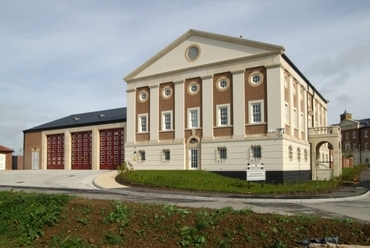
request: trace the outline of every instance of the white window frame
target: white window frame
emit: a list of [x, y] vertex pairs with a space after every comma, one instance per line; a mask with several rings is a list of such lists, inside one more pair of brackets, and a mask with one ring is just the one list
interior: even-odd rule
[[364, 130], [364, 137], [367, 138], [368, 136], [368, 130]]
[[305, 130], [305, 127], [304, 114], [305, 113], [301, 112], [301, 118], [300, 123], [301, 121], [301, 128], [303, 132]]
[[[257, 123], [264, 123], [264, 101], [262, 100], [258, 100], [254, 101], [250, 101], [248, 102], [249, 106], [249, 123], [253, 124]], [[261, 105], [260, 106], [260, 111], [261, 109], [260, 116], [261, 120], [257, 122], [258, 121], [254, 121], [254, 119], [253, 106], [257, 104]]]
[[286, 124], [290, 125], [289, 120], [289, 104], [287, 103], [285, 103], [285, 124]]
[[368, 148], [368, 143], [365, 143], [365, 151], [366, 151], [370, 150]]
[[353, 144], [353, 150], [354, 150], [358, 149], [356, 148], [356, 144]]
[[293, 120], [294, 128], [296, 128], [297, 130], [298, 126], [298, 117], [297, 110], [295, 107], [293, 110]]
[[[173, 122], [172, 120], [173, 112], [172, 110], [170, 111], [162, 111], [162, 131], [169, 131], [173, 129]], [[167, 127], [166, 118], [167, 115], [169, 115], [169, 123], [170, 121], [169, 126], [170, 127]]]
[[350, 143], [346, 143], [345, 146], [345, 150], [349, 151], [351, 146], [350, 147]]
[[163, 160], [166, 161], [170, 161], [171, 159], [171, 153], [170, 149], [164, 149], [162, 150]]
[[288, 150], [288, 155], [291, 162], [293, 159], [293, 146], [291, 145], [289, 145]]
[[356, 132], [354, 130], [353, 135], [353, 139], [356, 139]]
[[[138, 132], [140, 133], [144, 133], [148, 132], [148, 114], [146, 113], [144, 114], [138, 114]], [[144, 117], [146, 121], [145, 126], [145, 130], [143, 129], [142, 122], [142, 121]]]
[[[251, 154], [253, 159], [256, 160], [260, 160], [262, 157], [262, 147], [259, 145], [252, 145], [251, 148]], [[260, 156], [255, 156], [256, 154]], [[257, 150], [258, 148], [259, 150], [259, 151]]]
[[[197, 128], [201, 127], [200, 126], [199, 124], [200, 118], [199, 120], [200, 113], [200, 109], [199, 107], [197, 108], [189, 108], [188, 111], [188, 128], [192, 129]], [[197, 124], [196, 126], [194, 125], [193, 127], [192, 117], [192, 113], [195, 112], [196, 112], [196, 118]]]
[[346, 139], [349, 139], [349, 133], [346, 133]]
[[[230, 104], [223, 104], [221, 105], [216, 105], [217, 111], [217, 126], [229, 126], [230, 124]], [[227, 111], [227, 121], [226, 119], [227, 123], [225, 124], [221, 124], [221, 111], [222, 109], [226, 109]]]
[[217, 149], [218, 155], [221, 160], [226, 160], [228, 156], [228, 152], [226, 147], [224, 146], [219, 146], [221, 147], [217, 147]]
[[142, 162], [146, 161], [146, 151], [144, 150], [140, 150], [138, 151], [139, 155], [139, 161]]

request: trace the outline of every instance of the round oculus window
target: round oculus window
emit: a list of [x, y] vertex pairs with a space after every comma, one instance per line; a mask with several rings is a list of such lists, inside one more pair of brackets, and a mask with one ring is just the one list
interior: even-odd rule
[[226, 78], [222, 78], [220, 79], [219, 79], [217, 84], [217, 88], [222, 91], [228, 89], [230, 84], [230, 81]]
[[194, 85], [191, 85], [190, 90], [193, 94], [194, 93], [198, 90], [198, 88], [196, 84], [192, 84]]
[[259, 72], [253, 72], [249, 78], [249, 82], [252, 86], [256, 86], [260, 85], [263, 81], [263, 75]]
[[261, 81], [261, 79], [260, 75], [256, 74], [257, 75], [253, 75], [252, 78], [252, 83], [257, 84]]
[[147, 100], [148, 96], [147, 92], [146, 91], [142, 91], [141, 93], [140, 91], [139, 98], [139, 99], [141, 102], [145, 102]]
[[227, 86], [227, 81], [225, 80], [220, 80], [219, 83], [219, 87], [223, 89], [225, 89]]
[[199, 84], [195, 82], [191, 83], [190, 84], [188, 87], [188, 90], [189, 94], [193, 95], [197, 94], [197, 93], [199, 90]]
[[191, 45], [186, 51], [186, 56], [187, 60], [192, 61], [196, 60], [199, 57], [200, 51], [199, 47], [195, 45]]
[[165, 87], [163, 90], [163, 96], [164, 98], [168, 98], [172, 95], [172, 91], [170, 87]]

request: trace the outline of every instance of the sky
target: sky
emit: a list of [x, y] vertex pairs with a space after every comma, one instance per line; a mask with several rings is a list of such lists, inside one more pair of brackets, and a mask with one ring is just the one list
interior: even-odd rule
[[248, 39], [283, 46], [288, 57], [323, 96], [330, 101], [328, 105], [328, 124], [340, 123], [339, 116], [346, 110], [356, 119], [370, 118], [370, 92], [369, 88], [370, 68], [370, 1], [364, 0], [182, 0], [108, 0], [104, 1], [90, 0], [31, 0], [0, 0], [0, 144], [14, 150], [14, 155], [22, 155], [23, 139], [23, 130], [74, 114], [115, 108], [126, 107], [126, 85], [123, 78], [143, 63], [190, 29], [198, 30]]

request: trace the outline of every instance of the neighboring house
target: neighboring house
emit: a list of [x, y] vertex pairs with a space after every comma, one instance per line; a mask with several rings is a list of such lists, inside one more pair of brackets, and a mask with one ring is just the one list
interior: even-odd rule
[[352, 119], [352, 115], [345, 110], [344, 113], [340, 115], [340, 123], [338, 124], [341, 128], [342, 132], [342, 141], [343, 157], [348, 158], [353, 157], [353, 165], [366, 164], [370, 164], [370, 152], [369, 148], [370, 140], [370, 118], [365, 119], [357, 120]]
[[126, 108], [113, 109], [72, 115], [29, 129], [23, 131], [24, 135], [24, 169], [91, 169], [95, 170], [104, 169], [115, 169], [124, 162], [124, 151], [126, 116]]
[[11, 149], [4, 146], [0, 145], [0, 170], [12, 170], [12, 153], [15, 151]]
[[[155, 55], [124, 78], [127, 83], [127, 126], [125, 152], [127, 161], [131, 162], [136, 170], [195, 170], [200, 169], [246, 180], [246, 168], [248, 164], [265, 164], [267, 181], [277, 182], [329, 178], [340, 174], [342, 164], [337, 158], [341, 152], [337, 144], [340, 140], [340, 127], [327, 127], [327, 101], [289, 59], [284, 53], [285, 49], [281, 46], [194, 30], [190, 30]], [[329, 167], [334, 162], [329, 153], [329, 147], [334, 147], [334, 157], [335, 169]], [[321, 177], [321, 170], [328, 170], [328, 176]], [[324, 162], [328, 164], [327, 168], [320, 167]], [[315, 144], [311, 150], [310, 143]]]

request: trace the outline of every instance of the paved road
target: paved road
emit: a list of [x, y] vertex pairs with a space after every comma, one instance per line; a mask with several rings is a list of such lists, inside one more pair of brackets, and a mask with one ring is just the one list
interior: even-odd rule
[[[351, 199], [330, 199], [333, 201], [325, 201], [325, 199], [309, 199], [302, 201], [295, 199], [292, 201], [286, 200], [256, 199], [220, 198], [218, 194], [217, 197], [198, 197], [189, 195], [185, 196], [178, 195], [164, 194], [163, 195], [151, 192], [131, 191], [122, 187], [118, 188], [114, 181], [113, 173], [105, 171], [62, 171], [28, 170], [26, 171], [0, 171], [0, 190], [8, 190], [12, 189], [30, 191], [37, 191], [49, 193], [63, 193], [74, 194], [90, 198], [107, 199], [111, 199], [149, 203], [157, 203], [176, 204], [177, 206], [196, 207], [219, 208], [230, 206], [235, 209], [250, 208], [255, 212], [262, 213], [276, 213], [289, 215], [294, 214], [309, 214], [324, 217], [333, 217], [352, 218], [367, 222], [370, 222], [370, 192], [364, 197], [359, 197], [355, 200]], [[351, 189], [336, 194], [341, 197], [353, 193], [368, 191], [362, 187], [355, 187]], [[98, 177], [106, 187], [95, 187]], [[370, 169], [365, 173], [364, 178], [370, 179]], [[114, 184], [108, 188], [107, 184]]]

